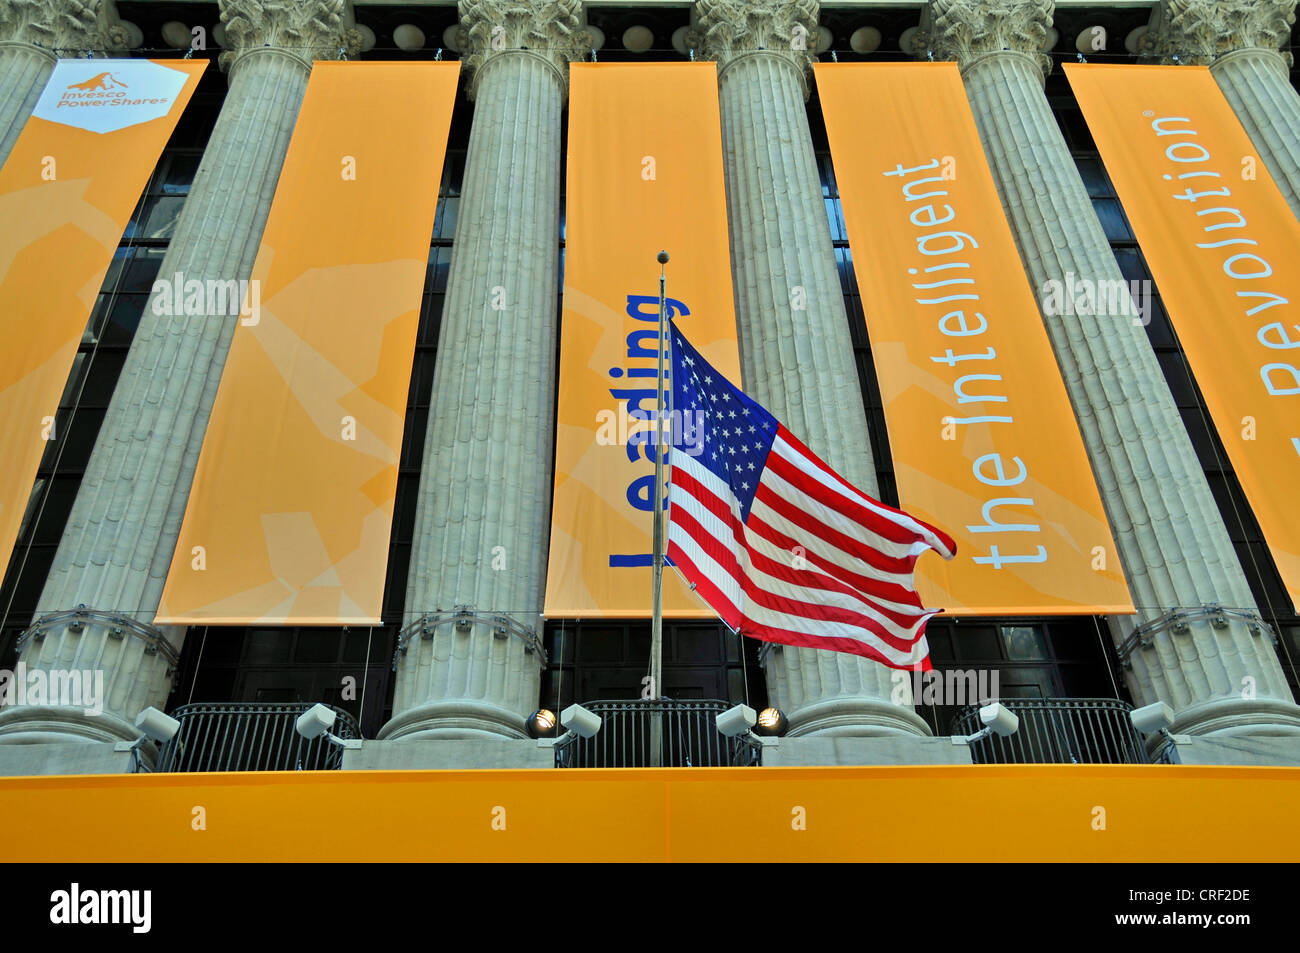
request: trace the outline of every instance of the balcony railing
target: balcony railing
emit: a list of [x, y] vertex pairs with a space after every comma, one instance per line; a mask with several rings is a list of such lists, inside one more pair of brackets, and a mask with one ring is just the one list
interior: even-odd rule
[[757, 764], [757, 754], [745, 743], [736, 744], [716, 731], [716, 717], [733, 706], [727, 700], [679, 700], [584, 701], [583, 706], [602, 718], [601, 730], [590, 739], [578, 738], [556, 748], [556, 767], [656, 767], [652, 751], [652, 741], [656, 728], [661, 738], [661, 753], [657, 767], [697, 767]]
[[[1030, 763], [1149, 764], [1144, 743], [1129, 719], [1130, 705], [1116, 699], [1002, 699], [1002, 704], [1021, 719], [1017, 732], [1007, 738], [994, 734], [970, 745], [974, 763]], [[981, 729], [977, 706], [972, 706], [955, 717], [950, 730], [953, 735], [970, 735]]]
[[[305, 703], [197, 703], [180, 707], [171, 713], [182, 725], [176, 735], [163, 746], [156, 770], [160, 772], [195, 772], [303, 770], [335, 770], [341, 767], [342, 749], [321, 736], [309, 741], [298, 734], [295, 728], [296, 719], [311, 706]], [[354, 718], [344, 710], [330, 706], [338, 717], [332, 732], [341, 739], [360, 738], [360, 730]]]

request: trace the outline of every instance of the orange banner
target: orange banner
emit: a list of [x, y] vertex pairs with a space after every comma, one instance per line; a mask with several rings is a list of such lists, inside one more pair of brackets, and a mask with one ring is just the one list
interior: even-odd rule
[[[1300, 856], [1300, 833], [1293, 819], [1300, 792], [1300, 768], [1123, 764], [889, 765], [885, 766], [415, 770], [250, 771], [0, 777], [0, 816], [24, 819], [5, 830], [4, 857], [10, 863], [381, 863], [750, 862], [1033, 862], [1295, 862]], [[914, 823], [884, 822], [871, 805], [906, 805], [908, 817], [924, 818], [923, 836]], [[413, 823], [411, 810], [382, 810], [383, 805], [437, 805]], [[1127, 907], [1117, 901], [1115, 908], [1083, 911], [1097, 923]], [[208, 824], [196, 832], [197, 804]], [[1245, 902], [1222, 908], [1257, 912]], [[1241, 887], [1240, 877], [1214, 886]]]
[[955, 560], [921, 559], [915, 568], [918, 588], [925, 605], [943, 606], [950, 615], [983, 615], [1132, 613], [1133, 606], [1064, 384], [998, 197], [956, 64], [818, 64], [815, 72], [884, 407], [901, 508], [949, 532], [959, 543]]
[[206, 66], [206, 60], [93, 60], [59, 60], [0, 175], [0, 388], [0, 554], [9, 559], [47, 442], [60, 438], [54, 419], [87, 320], [127, 223], [167, 141]]
[[[548, 617], [644, 617], [650, 615], [659, 279], [658, 251], [667, 249], [672, 259], [666, 267], [669, 315], [713, 365], [739, 384], [739, 365], [725, 202], [716, 65], [712, 63], [572, 64], [569, 109], [566, 245], [553, 510], [545, 612]], [[665, 616], [708, 617], [714, 613], [693, 597], [674, 572], [664, 577], [663, 605]]]
[[459, 69], [457, 63], [316, 62], [282, 171], [213, 409], [157, 622], [196, 624], [374, 624], [380, 621], [401, 442], [428, 252]]
[[1181, 66], [1066, 66], [1067, 75], [1127, 214], [1229, 458], [1270, 549], [1293, 606], [1300, 606], [1300, 511], [1295, 502], [1300, 476], [1300, 285], [1300, 226], [1207, 67]]

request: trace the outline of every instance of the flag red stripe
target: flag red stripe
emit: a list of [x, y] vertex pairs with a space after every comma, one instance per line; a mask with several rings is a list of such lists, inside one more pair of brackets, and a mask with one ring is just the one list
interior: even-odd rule
[[823, 540], [850, 555], [885, 573], [907, 576], [912, 571], [916, 557], [897, 558], [888, 556], [863, 544], [859, 541], [826, 524], [796, 502], [778, 495], [764, 480], [757, 488], [755, 499], [760, 500], [775, 512], [812, 535]]
[[[774, 627], [752, 622], [747, 620], [740, 630], [742, 634], [768, 641], [796, 646], [844, 652], [872, 659], [893, 668], [905, 668], [886, 659], [882, 654], [867, 643], [846, 638], [818, 636], [798, 631]], [[932, 668], [927, 650], [916, 669], [927, 671]]]
[[[783, 426], [779, 426], [778, 438], [783, 440], [795, 451], [853, 497], [868, 496], [854, 487], [809, 449]], [[956, 551], [956, 543], [948, 534], [928, 523], [915, 517], [904, 511], [871, 498], [872, 505], [879, 510], [892, 514], [904, 523], [914, 525], [918, 530], [930, 533], [946, 550], [939, 553], [946, 558], [950, 558]], [[914, 538], [925, 539], [919, 531]], [[881, 519], [893, 523], [882, 516], [877, 516]]]
[[799, 588], [831, 588], [814, 584], [814, 580], [825, 580], [836, 590], [854, 599], [866, 610], [877, 613], [911, 634], [906, 636], [896, 634], [866, 612], [846, 607], [814, 603], [765, 588], [743, 571], [735, 557], [728, 553], [726, 558], [718, 558], [716, 540], [681, 503], [673, 510], [673, 522], [678, 525], [737, 581], [746, 597], [758, 605], [779, 613], [855, 626], [871, 632], [897, 651], [907, 652], [919, 636], [916, 628], [925, 617], [924, 613], [902, 614], [872, 603], [855, 590], [819, 573], [794, 570], [753, 549], [746, 541], [744, 527], [715, 495], [687, 473], [680, 470], [674, 475], [674, 485], [729, 526], [737, 543], [742, 546], [756, 569]]

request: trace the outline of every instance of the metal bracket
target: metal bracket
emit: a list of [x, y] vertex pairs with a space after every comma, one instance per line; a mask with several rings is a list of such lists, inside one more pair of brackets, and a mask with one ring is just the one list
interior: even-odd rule
[[83, 604], [76, 609], [52, 613], [41, 617], [19, 636], [15, 647], [20, 651], [28, 639], [37, 643], [44, 642], [47, 629], [62, 625], [70, 632], [81, 634], [88, 623], [96, 623], [107, 628], [109, 638], [120, 640], [129, 635], [145, 642], [144, 653], [151, 656], [161, 653], [168, 662], [167, 676], [171, 676], [179, 667], [180, 653], [166, 638], [159, 628], [119, 614], [90, 609]]
[[1278, 638], [1270, 626], [1255, 611], [1236, 608], [1227, 608], [1216, 602], [1194, 607], [1182, 608], [1176, 607], [1134, 629], [1116, 649], [1120, 663], [1126, 669], [1132, 669], [1131, 655], [1140, 648], [1148, 648], [1152, 646], [1155, 634], [1167, 628], [1174, 634], [1186, 634], [1190, 629], [1190, 624], [1199, 620], [1207, 620], [1215, 629], [1227, 629], [1231, 616], [1245, 621], [1252, 635], [1258, 635], [1262, 629], [1270, 634], [1275, 645]]
[[543, 668], [549, 663], [542, 643], [534, 629], [525, 626], [506, 615], [478, 612], [472, 606], [458, 605], [451, 611], [440, 610], [421, 616], [399, 632], [392, 670], [396, 671], [400, 657], [407, 653], [410, 640], [418, 633], [422, 640], [432, 640], [440, 627], [452, 624], [457, 632], [468, 633], [476, 623], [491, 628], [494, 638], [503, 639], [513, 636], [524, 642], [526, 654], [537, 655]]
[[760, 646], [758, 652], [758, 660], [760, 667], [765, 667], [769, 656], [773, 653], [781, 651], [784, 647], [782, 643], [770, 642], [764, 641]]

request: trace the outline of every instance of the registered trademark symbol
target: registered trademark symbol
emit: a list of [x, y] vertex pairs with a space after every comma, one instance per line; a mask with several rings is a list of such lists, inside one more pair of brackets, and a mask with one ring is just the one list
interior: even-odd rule
[[1150, 117], [1155, 114], [1153, 110], [1145, 110], [1142, 114], [1146, 117]]

